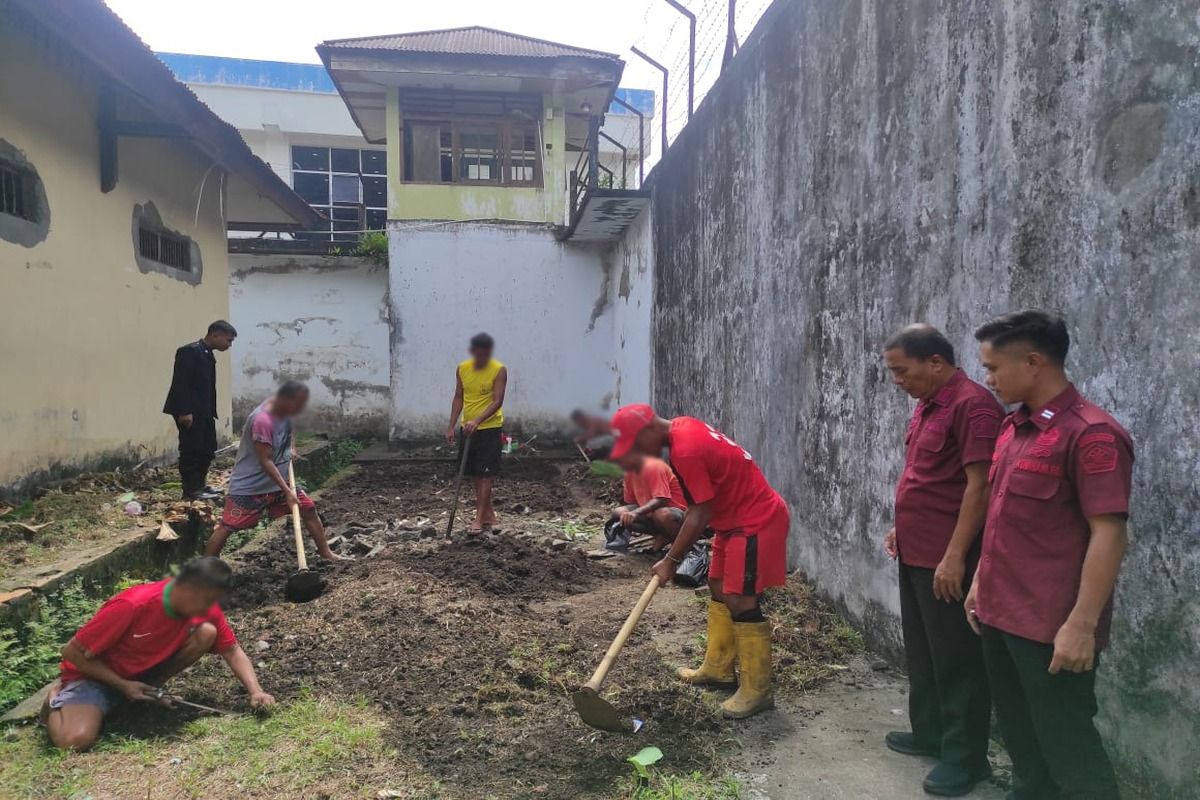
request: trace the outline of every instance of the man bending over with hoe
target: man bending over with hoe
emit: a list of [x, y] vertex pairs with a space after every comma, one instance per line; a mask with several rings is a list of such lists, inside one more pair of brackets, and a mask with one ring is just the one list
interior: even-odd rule
[[219, 555], [230, 533], [255, 527], [265, 512], [271, 520], [290, 514], [293, 505], [299, 504], [301, 517], [322, 558], [332, 561], [345, 559], [330, 550], [324, 528], [313, 502], [303, 490], [293, 491], [287, 477], [293, 456], [294, 446], [292, 418], [303, 412], [309, 399], [309, 389], [299, 381], [285, 381], [274, 395], [263, 402], [249, 415], [244, 425], [221, 520], [212, 533], [205, 549], [206, 556]]
[[664, 548], [674, 541], [684, 520], [687, 507], [679, 481], [669, 465], [660, 458], [647, 455], [632, 449], [617, 461], [624, 471], [623, 504], [614, 510], [611, 518], [618, 521], [626, 531], [650, 534], [654, 537], [653, 546], [656, 551]]
[[[502, 450], [503, 404], [508, 378], [507, 368], [493, 357], [494, 341], [488, 333], [480, 333], [471, 338], [469, 345], [469, 357], [456, 367], [456, 385], [446, 437], [448, 444], [459, 442], [459, 457], [466, 475], [472, 477], [476, 496], [476, 513], [468, 532], [477, 534], [495, 527], [496, 519], [492, 502], [492, 489], [495, 476], [499, 474]], [[457, 435], [461, 423], [461, 440]]]
[[759, 600], [763, 590], [786, 583], [786, 543], [790, 519], [785, 501], [767, 482], [748, 453], [713, 427], [693, 417], [659, 418], [648, 404], [623, 406], [613, 417], [612, 426], [616, 439], [611, 457], [618, 460], [635, 449], [647, 455], [659, 455], [665, 446], [670, 448], [670, 462], [689, 504], [682, 527], [664, 558], [651, 567], [662, 583], [670, 582], [684, 556], [709, 526], [715, 531], [709, 575], [711, 598], [708, 611], [707, 648], [703, 664], [697, 669], [681, 669], [678, 677], [692, 684], [737, 686], [737, 692], [720, 706], [725, 718], [742, 719], [773, 707], [770, 625], [763, 616]]
[[252, 708], [269, 708], [276, 701], [260, 687], [252, 662], [238, 644], [218, 604], [233, 582], [231, 568], [218, 558], [203, 557], [186, 563], [175, 578], [134, 586], [109, 599], [63, 648], [60, 675], [44, 703], [40, 717], [53, 744], [62, 749], [87, 750], [98, 740], [104, 716], [126, 701], [171, 703], [158, 688], [209, 652], [220, 654], [247, 691]]

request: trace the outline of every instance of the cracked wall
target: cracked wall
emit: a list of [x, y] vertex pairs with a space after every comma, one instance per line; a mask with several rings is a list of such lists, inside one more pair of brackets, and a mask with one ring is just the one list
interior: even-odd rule
[[1137, 444], [1132, 542], [1118, 590], [1113, 645], [1101, 670], [1101, 726], [1120, 767], [1162, 796], [1195, 797], [1200, 781], [1200, 599], [1200, 452], [1194, 425], [1200, 410], [1196, 365], [1200, 342], [1200, 1], [947, 3], [943, 1], [812, 3], [778, 0], [654, 172], [655, 331], [654, 395], [662, 412], [694, 414], [717, 422], [755, 455], [795, 512], [790, 557], [834, 600], [885, 645], [898, 646], [896, 572], [879, 545], [888, 528], [910, 402], [890, 385], [878, 351], [888, 332], [912, 320], [928, 320], [949, 332], [973, 376], [980, 375], [971, 329], [992, 314], [1032, 304], [1065, 313], [1075, 340], [1069, 371], [1083, 391], [1127, 424]]
[[304, 380], [310, 388], [310, 405], [301, 427], [313, 432], [385, 434], [389, 404], [389, 329], [387, 269], [350, 257], [246, 254], [231, 254], [230, 320], [240, 333], [230, 353], [232, 358], [234, 411], [238, 423], [285, 379]]

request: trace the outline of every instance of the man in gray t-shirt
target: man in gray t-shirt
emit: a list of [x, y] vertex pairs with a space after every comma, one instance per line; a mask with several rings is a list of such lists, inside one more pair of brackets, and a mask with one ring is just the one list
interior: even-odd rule
[[248, 417], [244, 425], [221, 519], [207, 542], [204, 555], [219, 555], [230, 533], [255, 527], [266, 512], [271, 520], [289, 514], [293, 505], [298, 503], [304, 526], [311, 536], [321, 557], [328, 560], [343, 560], [329, 548], [325, 531], [312, 500], [301, 490], [293, 492], [286, 477], [294, 450], [292, 418], [304, 411], [309, 397], [307, 385], [297, 381], [286, 381], [271, 398], [263, 401]]

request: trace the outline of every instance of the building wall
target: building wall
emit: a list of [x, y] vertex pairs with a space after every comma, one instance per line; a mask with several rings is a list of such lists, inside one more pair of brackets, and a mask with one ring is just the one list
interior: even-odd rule
[[468, 338], [483, 330], [497, 338], [496, 357], [509, 366], [510, 380], [505, 405], [507, 427], [530, 434], [562, 431], [572, 408], [603, 406], [611, 401], [617, 383], [612, 351], [614, 315], [609, 301], [613, 266], [598, 250], [558, 242], [544, 226], [487, 224], [389, 224], [390, 251], [392, 439], [411, 439], [442, 435], [447, 426], [456, 364], [467, 357]]
[[[0, 25], [0, 138], [24, 154], [42, 177], [49, 205], [50, 227], [46, 239], [28, 248], [0, 240], [0, 360], [5, 375], [0, 401], [0, 486], [12, 488], [49, 471], [171, 455], [177, 446], [174, 425], [160, 410], [170, 381], [174, 349], [203, 335], [209, 322], [228, 316], [228, 267], [220, 202], [221, 179], [215, 170], [200, 191], [209, 164], [178, 140], [121, 139], [120, 176], [115, 190], [104, 195], [99, 188], [96, 75], [71, 54], [51, 53]], [[204, 267], [196, 286], [155, 272], [141, 273], [136, 263], [132, 229], [134, 206], [152, 201], [168, 227], [190, 236], [198, 243]], [[218, 355], [221, 434], [229, 434], [228, 359]]]
[[398, 132], [388, 140], [389, 220], [500, 220], [510, 222], [566, 224], [567, 206], [567, 155], [565, 151], [565, 113], [561, 101], [548, 94], [543, 97], [544, 109], [553, 116], [541, 120], [543, 143], [543, 187], [537, 188], [444, 184], [405, 183], [402, 179], [402, 137], [398, 90], [387, 95], [387, 114], [388, 130]]
[[1200, 769], [1200, 626], [1200, 448], [1194, 428], [1200, 405], [1196, 355], [1200, 350], [1200, 72], [1200, 2], [1107, 2], [1015, 0], [1002, 3], [777, 0], [657, 168], [652, 180], [656, 262], [654, 382], [656, 402], [664, 413], [691, 413], [714, 421], [748, 447], [793, 509], [792, 559], [874, 637], [898, 647], [896, 569], [882, 551], [911, 403], [890, 385], [879, 352], [887, 333], [907, 322], [926, 319], [949, 332], [970, 375], [981, 377], [971, 330], [992, 314], [1029, 305], [1059, 310], [1067, 316], [1076, 343], [1068, 367], [1079, 388], [1129, 427], [1137, 446], [1130, 548], [1118, 590], [1113, 644], [1099, 671], [1102, 730], [1122, 769], [1148, 785], [1155, 797], [1195, 797]]
[[654, 292], [653, 224], [651, 208], [647, 207], [633, 222], [607, 256], [613, 273], [609, 286], [609, 301], [613, 316], [613, 331], [612, 360], [616, 384], [610, 410], [630, 403], [651, 402], [653, 377], [652, 351]]
[[234, 416], [240, 422], [285, 379], [304, 380], [311, 391], [308, 413], [300, 424], [307, 429], [325, 432], [386, 434], [388, 426], [389, 363], [388, 286], [387, 269], [354, 257], [334, 256], [238, 254], [231, 254], [230, 315], [240, 334], [231, 352], [234, 395]]

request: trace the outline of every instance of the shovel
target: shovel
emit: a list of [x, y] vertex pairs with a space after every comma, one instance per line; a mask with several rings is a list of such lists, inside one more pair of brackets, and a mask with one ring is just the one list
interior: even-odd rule
[[[285, 588], [285, 598], [292, 602], [308, 602], [318, 597], [325, 588], [325, 582], [317, 572], [308, 568], [304, 545], [299, 505], [297, 502], [291, 509], [295, 543], [299, 570], [288, 578]], [[293, 464], [289, 461], [288, 470], [289, 486], [295, 495], [296, 487]]]
[[656, 574], [651, 579], [591, 678], [585, 685], [573, 694], [573, 701], [576, 711], [585, 723], [598, 729], [613, 732], [634, 732], [632, 720], [619, 714], [614, 706], [599, 696], [599, 688], [660, 584]]
[[456, 481], [453, 504], [449, 518], [446, 533], [446, 538], [450, 540], [460, 500], [461, 486], [464, 475], [468, 456], [471, 438], [469, 434], [464, 438], [463, 445], [463, 450]]

